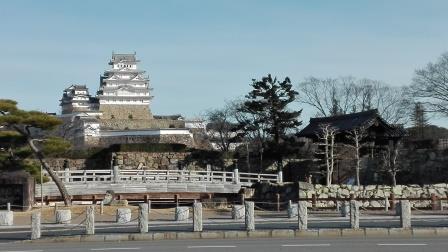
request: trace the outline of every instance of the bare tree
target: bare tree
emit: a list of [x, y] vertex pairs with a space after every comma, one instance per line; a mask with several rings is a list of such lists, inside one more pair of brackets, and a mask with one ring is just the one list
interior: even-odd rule
[[399, 149], [399, 142], [395, 142], [388, 145], [382, 152], [383, 164], [383, 168], [391, 177], [392, 182], [392, 186], [396, 186], [397, 185], [396, 176], [397, 174], [400, 170], [400, 166], [398, 165]]
[[404, 87], [393, 87], [379, 81], [367, 79], [356, 79], [352, 77], [343, 77], [335, 79], [330, 78], [326, 79], [320, 79], [313, 77], [309, 77], [299, 84], [299, 93], [300, 95], [299, 102], [309, 105], [316, 109], [319, 116], [331, 116], [365, 111], [372, 109], [377, 109], [383, 118], [390, 123], [407, 123], [409, 112], [409, 102], [408, 93]]
[[357, 186], [360, 186], [360, 181], [361, 159], [361, 153], [360, 155], [361, 148], [365, 146], [363, 142], [367, 136], [367, 132], [365, 128], [361, 127], [362, 128], [357, 128], [352, 130], [348, 132], [347, 138], [351, 141], [351, 145], [347, 145], [354, 150], [355, 169], [356, 175], [356, 182]]
[[416, 70], [410, 90], [412, 95], [417, 98], [417, 100], [423, 103], [428, 112], [434, 112], [448, 117], [448, 52], [440, 56], [436, 63], [430, 63], [424, 68]]
[[225, 152], [229, 151], [231, 147], [232, 143], [234, 143], [236, 139], [235, 125], [236, 125], [232, 104], [226, 104], [224, 108], [220, 109], [216, 109], [210, 110], [206, 112], [206, 118], [209, 123], [207, 127], [208, 134], [211, 139], [217, 144], [218, 149]]
[[320, 131], [317, 135], [319, 142], [316, 144], [319, 146], [323, 146], [324, 152], [318, 151], [317, 150], [316, 154], [324, 155], [324, 160], [326, 171], [326, 185], [328, 186], [332, 184], [332, 179], [335, 163], [335, 136], [338, 132], [337, 129], [328, 124], [321, 124], [320, 127]]

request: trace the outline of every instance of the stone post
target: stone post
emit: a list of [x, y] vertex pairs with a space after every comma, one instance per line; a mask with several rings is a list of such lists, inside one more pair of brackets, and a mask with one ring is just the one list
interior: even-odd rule
[[288, 218], [294, 218], [298, 216], [298, 204], [293, 204], [291, 200], [289, 200], [288, 204], [287, 215], [288, 213]]
[[104, 203], [102, 200], [100, 203], [100, 215], [103, 215], [104, 213]]
[[400, 203], [399, 207], [400, 211], [400, 221], [401, 227], [407, 229], [411, 228], [411, 208], [409, 200], [401, 200]]
[[91, 206], [87, 206], [86, 213], [86, 223], [85, 221], [86, 233], [88, 235], [94, 235], [95, 233], [95, 206], [93, 205], [89, 205]]
[[385, 211], [388, 212], [389, 210], [389, 200], [387, 196], [385, 196], [385, 201], [384, 199], [385, 203]]
[[127, 208], [118, 208], [116, 214], [116, 222], [120, 224], [122, 224], [127, 223], [131, 221], [131, 209]]
[[35, 211], [37, 212], [33, 212], [31, 218], [31, 238], [32, 240], [39, 239], [41, 236], [41, 212], [39, 211]]
[[244, 205], [233, 205], [232, 210], [232, 219], [236, 220], [241, 219], [243, 219], [245, 216], [245, 209]]
[[348, 202], [344, 201], [341, 204], [341, 216], [344, 217], [349, 217], [350, 210], [350, 206]]
[[67, 209], [63, 209], [61, 210], [56, 210], [56, 223], [59, 224], [70, 224], [71, 222], [71, 218], [72, 218], [71, 214], [71, 210]]
[[350, 225], [352, 229], [359, 229], [359, 219], [360, 215], [359, 208], [359, 204], [357, 201], [353, 200], [351, 200], [350, 203]]
[[279, 170], [278, 175], [277, 183], [283, 183], [283, 173], [284, 172], [280, 171]]
[[13, 211], [9, 211], [7, 210], [5, 211], [0, 211], [0, 226], [12, 226], [13, 224], [13, 220], [14, 216]]
[[187, 221], [189, 217], [189, 207], [176, 207], [175, 212], [175, 221]]
[[210, 181], [211, 179], [211, 165], [209, 164], [207, 164], [206, 169], [206, 175], [207, 173], [206, 177], [206, 181]]
[[144, 203], [143, 204], [139, 204], [139, 215], [138, 215], [139, 231], [141, 233], [147, 233], [148, 231], [148, 204]]
[[113, 183], [119, 183], [120, 181], [120, 170], [118, 165], [114, 165], [113, 168]]
[[255, 219], [254, 206], [254, 202], [246, 201], [245, 204], [245, 223], [246, 229], [247, 231], [251, 231], [255, 230]]
[[193, 231], [195, 232], [199, 232], [203, 231], [202, 211], [202, 203], [197, 202], [193, 204]]
[[234, 177], [234, 181], [232, 181], [236, 184], [239, 184], [240, 183], [239, 170], [240, 169], [236, 168], [233, 170]]
[[298, 204], [298, 229], [301, 230], [307, 230], [307, 222], [308, 218], [307, 213], [307, 201], [299, 201]]
[[69, 181], [70, 183], [70, 170], [69, 168], [65, 168], [64, 171], [64, 182], [68, 183]]
[[8, 202], [6, 206], [7, 210], [7, 211], [11, 211], [11, 204]]

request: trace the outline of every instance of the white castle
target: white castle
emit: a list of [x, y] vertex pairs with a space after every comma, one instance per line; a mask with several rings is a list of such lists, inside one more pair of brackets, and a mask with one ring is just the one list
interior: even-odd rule
[[153, 116], [150, 109], [150, 103], [152, 99], [148, 76], [144, 76], [145, 72], [138, 68], [139, 60], [136, 59], [136, 54], [118, 54], [112, 53], [112, 58], [108, 64], [112, 66], [100, 78], [100, 86], [95, 97], [90, 95], [88, 89], [85, 85], [72, 85], [64, 90], [60, 104], [62, 111], [60, 118], [65, 122], [60, 128], [59, 134], [72, 142], [75, 148], [87, 148], [97, 146], [106, 147], [112, 144], [127, 143], [181, 143], [191, 146], [195, 145], [194, 141], [193, 132], [205, 129], [205, 124], [200, 121], [186, 121], [180, 115], [170, 116]]

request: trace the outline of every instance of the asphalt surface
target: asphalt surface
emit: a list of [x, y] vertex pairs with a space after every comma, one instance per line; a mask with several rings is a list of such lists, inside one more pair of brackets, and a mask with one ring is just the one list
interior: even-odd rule
[[436, 238], [424, 239], [420, 238], [400, 239], [372, 239], [361, 238], [357, 239], [349, 238], [338, 238], [334, 239], [258, 239], [236, 240], [187, 240], [151, 241], [141, 242], [135, 241], [131, 242], [75, 243], [44, 243], [22, 244], [14, 243], [4, 244], [0, 244], [0, 252], [55, 252], [62, 251], [66, 252], [87, 251], [137, 251], [166, 252], [189, 251], [193, 252], [210, 251], [218, 252], [221, 251], [267, 252], [276, 251], [283, 251], [344, 252], [356, 251], [369, 252], [376, 252], [380, 251], [385, 252], [419, 252], [423, 251], [440, 252], [446, 252], [448, 247], [448, 241], [443, 238]]
[[[65, 225], [47, 224], [42, 226], [42, 237], [84, 234], [84, 224]], [[388, 228], [399, 227], [400, 223], [399, 217], [395, 216], [373, 216], [360, 218], [360, 228]], [[297, 229], [297, 219], [273, 218], [266, 218], [264, 219], [256, 219], [256, 230], [271, 229]], [[208, 219], [204, 221], [204, 231], [221, 230], [245, 230], [244, 220], [236, 221], [228, 219]], [[95, 230], [95, 234], [130, 233], [138, 232], [137, 226], [137, 222], [133, 222], [125, 224], [107, 223], [96, 223]], [[338, 217], [326, 218], [311, 218], [308, 223], [308, 229], [327, 228], [350, 228], [349, 218]], [[30, 226], [13, 226], [11, 227], [0, 227], [0, 242], [8, 242], [20, 240], [29, 239], [30, 235]], [[163, 221], [152, 221], [149, 226], [149, 230], [159, 232], [186, 231], [192, 231], [192, 224], [191, 220], [187, 222]], [[417, 216], [412, 221], [412, 227], [448, 227], [448, 218], [445, 216]]]

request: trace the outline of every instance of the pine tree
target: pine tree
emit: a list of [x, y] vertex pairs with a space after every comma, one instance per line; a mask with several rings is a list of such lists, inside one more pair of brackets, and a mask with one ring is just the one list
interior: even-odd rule
[[287, 108], [295, 99], [298, 94], [292, 87], [290, 79], [287, 77], [281, 82], [274, 78], [272, 78], [270, 74], [266, 77], [262, 77], [261, 81], [253, 79], [251, 85], [253, 90], [249, 92], [241, 107], [239, 108], [240, 112], [251, 114], [253, 115], [250, 120], [240, 122], [240, 127], [243, 131], [258, 130], [257, 125], [268, 125], [262, 129], [270, 136], [269, 148], [275, 156], [278, 170], [282, 170], [282, 163], [284, 156], [288, 154], [287, 151], [289, 140], [287, 134], [290, 129], [295, 129], [302, 124], [298, 119], [303, 110], [294, 111]]
[[61, 152], [68, 148], [69, 144], [60, 138], [46, 137], [42, 137], [36, 138], [32, 131], [37, 130], [51, 130], [62, 123], [60, 120], [47, 114], [35, 111], [25, 111], [17, 108], [17, 102], [12, 100], [0, 99], [0, 128], [3, 130], [0, 132], [1, 148], [8, 151], [0, 154], [0, 166], [7, 169], [14, 169], [21, 168], [26, 169], [29, 164], [24, 161], [31, 153], [38, 159], [43, 168], [47, 171], [49, 175], [58, 188], [66, 205], [70, 205], [71, 201], [70, 196], [63, 182], [45, 160], [45, 155], [49, 153]]
[[428, 125], [428, 120], [422, 103], [418, 102], [415, 105], [414, 112], [412, 116], [412, 120], [415, 132], [415, 137], [419, 138], [420, 139], [424, 139], [425, 137], [425, 129]]

